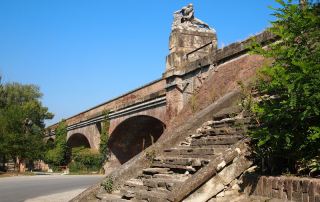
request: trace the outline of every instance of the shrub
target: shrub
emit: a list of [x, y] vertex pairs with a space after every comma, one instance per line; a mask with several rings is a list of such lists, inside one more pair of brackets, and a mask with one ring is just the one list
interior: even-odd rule
[[114, 186], [113, 179], [109, 177], [107, 177], [101, 184], [102, 188], [103, 186], [104, 188], [105, 189], [107, 193], [111, 193], [114, 189]]
[[72, 161], [69, 165], [69, 168], [71, 172], [86, 171], [87, 172], [93, 171], [97, 171], [100, 169], [101, 165], [100, 155], [98, 151], [91, 149], [82, 147], [72, 148]]
[[[253, 105], [252, 110], [261, 125], [249, 134], [252, 138], [257, 158], [265, 167], [267, 171], [273, 174], [289, 171], [296, 174], [302, 167], [307, 168], [312, 168], [307, 165], [301, 165], [305, 162], [313, 162], [319, 154], [320, 142], [320, 64], [320, 8], [318, 4], [307, 4], [304, 6], [293, 4], [289, 0], [288, 4], [281, 0], [276, 0], [281, 4], [281, 8], [275, 10], [274, 14], [277, 18], [273, 25], [269, 30], [280, 39], [277, 42], [272, 44], [266, 49], [255, 43], [254, 53], [262, 54], [265, 58], [271, 58], [273, 62], [272, 64], [263, 68], [260, 72], [255, 87], [260, 93], [268, 96]], [[308, 163], [312, 166], [313, 173], [318, 168], [317, 163]]]
[[[102, 165], [109, 159], [110, 153], [108, 145], [109, 139], [109, 131], [110, 121], [105, 118], [102, 123], [101, 134], [99, 149], [100, 155], [100, 164]], [[104, 114], [106, 118], [108, 115], [108, 111], [105, 111]]]
[[52, 166], [57, 166], [66, 165], [67, 163], [67, 151], [68, 149], [66, 141], [67, 131], [67, 126], [66, 122], [62, 120], [59, 124], [55, 131], [55, 134], [56, 138], [52, 148], [47, 151], [45, 155], [45, 162]]
[[74, 173], [83, 172], [83, 171], [87, 172], [87, 169], [82, 163], [73, 161], [70, 163], [69, 163], [68, 167], [70, 172]]

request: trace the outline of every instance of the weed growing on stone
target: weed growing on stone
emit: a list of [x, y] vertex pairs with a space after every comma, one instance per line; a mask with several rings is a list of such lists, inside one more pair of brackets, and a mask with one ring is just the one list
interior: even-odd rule
[[113, 191], [114, 187], [113, 179], [109, 177], [107, 177], [101, 184], [102, 188], [103, 186], [104, 188], [105, 189], [107, 193], [111, 193]]
[[150, 161], [152, 163], [156, 157], [156, 153], [155, 150], [150, 150], [152, 151], [147, 151], [146, 154], [146, 159]]

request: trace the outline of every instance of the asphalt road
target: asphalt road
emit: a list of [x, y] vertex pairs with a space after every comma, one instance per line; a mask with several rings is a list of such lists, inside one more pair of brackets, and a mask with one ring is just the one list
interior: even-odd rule
[[0, 178], [0, 202], [24, 202], [22, 201], [30, 202], [42, 202], [46, 201], [51, 202], [61, 202], [68, 201], [78, 194], [82, 192], [83, 190], [100, 181], [104, 177], [101, 175], [86, 175], [88, 176], [80, 175], [44, 175], [40, 176], [28, 176], [8, 177]]

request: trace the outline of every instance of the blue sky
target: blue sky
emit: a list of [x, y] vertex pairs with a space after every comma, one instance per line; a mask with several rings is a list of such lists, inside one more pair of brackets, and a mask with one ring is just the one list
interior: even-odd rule
[[[153, 80], [160, 78], [165, 68], [165, 57], [168, 53], [168, 41], [171, 23], [173, 18], [172, 13], [190, 2], [182, 0], [119, 0], [115, 1], [95, 0], [0, 0], [0, 73], [3, 77], [4, 82], [18, 82], [26, 84], [32, 83], [38, 85], [44, 95], [42, 100], [44, 105], [55, 114], [55, 118], [47, 123], [51, 124], [113, 98]], [[272, 19], [271, 11], [267, 6], [277, 6], [273, 0], [256, 0], [228, 1], [199, 0], [193, 1], [196, 17], [206, 22], [217, 31], [219, 47], [237, 41], [264, 30]]]

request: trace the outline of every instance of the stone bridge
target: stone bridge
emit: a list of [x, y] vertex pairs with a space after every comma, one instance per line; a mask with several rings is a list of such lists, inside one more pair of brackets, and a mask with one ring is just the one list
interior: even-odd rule
[[[110, 123], [109, 134], [110, 134], [109, 145], [112, 152], [111, 162], [121, 164], [127, 161], [132, 157], [137, 154], [156, 141], [164, 131], [168, 122], [182, 109], [183, 105], [187, 103], [188, 99], [202, 82], [206, 75], [209, 69], [209, 65], [199, 67], [191, 71], [184, 71], [181, 67], [186, 62], [194, 61], [211, 52], [216, 50], [216, 35], [214, 30], [208, 29], [191, 29], [177, 28], [171, 33], [169, 46], [170, 52], [167, 58], [166, 70], [161, 78], [125, 94], [89, 109], [66, 119], [68, 133], [67, 134], [67, 146], [74, 147], [82, 146], [99, 149], [100, 137], [103, 120], [108, 119]], [[54, 141], [55, 136], [54, 131], [58, 124], [48, 127], [48, 132], [45, 138], [46, 141]], [[107, 116], [105, 111], [109, 111]]]
[[[167, 105], [165, 88], [166, 84], [165, 79], [159, 79], [152, 82], [125, 94], [89, 109], [66, 119], [68, 133], [67, 134], [67, 142], [68, 146], [73, 147], [83, 146], [94, 149], [99, 149], [100, 137], [103, 120], [108, 119], [110, 124], [109, 130], [110, 138], [109, 142], [112, 152], [120, 163], [123, 163], [158, 139], [165, 129], [167, 120]], [[58, 124], [49, 126], [50, 130], [45, 139], [48, 141], [54, 141], [55, 138], [54, 131]], [[125, 151], [123, 148], [127, 148], [127, 144], [134, 145], [130, 149]], [[105, 111], [108, 111], [107, 116]]]
[[[67, 134], [67, 144], [71, 147], [83, 146], [95, 149], [99, 149], [101, 129], [104, 120], [108, 119], [110, 123], [109, 132], [110, 137], [108, 144], [112, 154], [109, 162], [109, 166], [114, 167], [124, 163], [137, 154], [155, 142], [161, 136], [170, 120], [178, 114], [186, 104], [190, 103], [192, 97], [197, 91], [209, 74], [213, 73], [219, 65], [235, 59], [245, 54], [247, 50], [246, 41], [240, 43], [236, 43], [222, 49], [217, 50], [217, 40], [215, 31], [211, 29], [177, 26], [173, 28], [170, 36], [169, 45], [170, 54], [166, 57], [166, 69], [161, 78], [118, 97], [96, 106], [66, 119], [68, 133]], [[48, 127], [48, 132], [45, 138], [46, 141], [54, 141], [54, 130], [57, 126], [57, 124]], [[264, 33], [257, 36], [257, 40], [267, 40], [269, 36]], [[105, 111], [109, 111], [107, 116]]]

